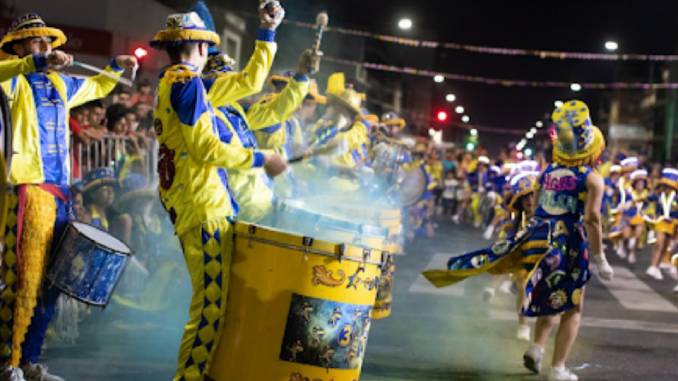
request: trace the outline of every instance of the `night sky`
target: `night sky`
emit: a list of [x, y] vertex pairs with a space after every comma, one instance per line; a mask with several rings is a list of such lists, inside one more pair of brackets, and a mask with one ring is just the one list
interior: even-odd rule
[[[335, 0], [284, 0], [283, 4], [288, 10], [287, 19], [313, 22], [318, 11], [329, 11], [331, 25], [409, 37], [499, 47], [592, 52], [604, 52], [603, 44], [608, 38], [620, 42], [619, 53], [673, 54], [678, 46], [678, 1], [522, 1], [501, 2], [491, 1]], [[511, 57], [419, 48], [410, 48], [379, 41], [355, 41], [365, 44], [365, 60], [373, 62], [415, 67], [453, 73], [511, 79], [553, 80], [578, 82], [659, 81], [662, 64], [541, 59], [530, 57]], [[437, 86], [428, 78], [370, 72], [370, 77], [382, 81], [403, 81], [413, 93], [405, 96], [406, 107], [412, 105], [414, 98], [429, 98], [431, 109], [422, 111], [431, 114], [440, 107], [445, 107], [444, 93], [454, 92], [460, 104], [464, 105], [474, 124], [526, 130], [552, 110], [554, 100], [576, 97], [589, 102], [594, 116], [606, 108], [609, 92], [585, 90], [576, 94], [567, 89], [510, 88], [449, 81]], [[212, 0], [207, 2], [238, 10], [253, 10], [254, 0]], [[324, 47], [328, 55], [339, 57], [354, 57], [350, 44]], [[397, 29], [397, 20], [404, 16], [412, 18], [415, 24], [411, 31], [404, 32]], [[291, 26], [282, 26], [280, 44], [286, 44], [284, 36], [302, 32]], [[178, 7], [191, 5], [192, 1], [172, 0], [165, 2]]]

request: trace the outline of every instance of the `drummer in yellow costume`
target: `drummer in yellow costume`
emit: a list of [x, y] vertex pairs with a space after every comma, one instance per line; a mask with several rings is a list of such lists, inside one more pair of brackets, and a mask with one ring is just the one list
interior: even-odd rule
[[7, 286], [0, 297], [0, 355], [3, 361], [0, 380], [21, 381], [25, 378], [57, 381], [62, 379], [47, 373], [46, 367], [38, 363], [48, 325], [54, 313], [59, 292], [54, 288], [43, 285], [43, 275], [53, 240], [58, 238], [71, 217], [69, 185], [70, 180], [68, 115], [71, 108], [104, 96], [112, 90], [124, 68], [132, 68], [137, 64], [135, 57], [119, 56], [105, 69], [107, 74], [83, 79], [55, 71], [73, 63], [73, 57], [61, 51], [52, 50], [66, 43], [66, 37], [61, 30], [48, 27], [38, 15], [29, 13], [14, 21], [0, 43], [0, 47], [5, 53], [17, 56], [0, 62], [0, 82], [9, 99], [13, 124], [12, 158], [9, 178], [15, 189], [9, 193], [8, 225], [4, 238], [7, 248], [3, 254], [3, 280]]
[[219, 75], [211, 86], [209, 99], [200, 74], [207, 60], [209, 44], [219, 44], [219, 36], [208, 30], [195, 12], [168, 16], [166, 29], [158, 32], [151, 43], [153, 47], [166, 50], [172, 64], [163, 71], [158, 87], [154, 126], [160, 146], [158, 163], [160, 198], [169, 214], [182, 245], [193, 288], [193, 297], [181, 344], [175, 381], [192, 381], [203, 380], [210, 367], [212, 358], [222, 326], [221, 322], [226, 306], [232, 247], [232, 218], [237, 207], [229, 191], [225, 169], [245, 169], [263, 166], [270, 176], [279, 175], [287, 165], [279, 155], [267, 156], [255, 150], [224, 144], [219, 140], [213, 106], [223, 105], [260, 91], [265, 77], [264, 69], [269, 66], [277, 45], [273, 42], [274, 31], [282, 20], [284, 13], [278, 2], [260, 8], [261, 27], [252, 63], [244, 73]]

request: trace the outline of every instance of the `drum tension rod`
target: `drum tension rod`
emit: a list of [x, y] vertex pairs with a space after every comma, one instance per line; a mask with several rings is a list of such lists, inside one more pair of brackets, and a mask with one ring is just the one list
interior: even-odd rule
[[345, 254], [346, 246], [346, 245], [342, 243], [337, 246], [338, 254], [337, 252], [339, 262], [342, 263], [343, 258]]

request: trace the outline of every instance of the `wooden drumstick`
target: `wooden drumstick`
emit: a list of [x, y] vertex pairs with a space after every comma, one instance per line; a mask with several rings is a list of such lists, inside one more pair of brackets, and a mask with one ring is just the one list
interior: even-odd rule
[[323, 11], [318, 14], [316, 18], [316, 36], [312, 48], [314, 51], [319, 52], [320, 50], [322, 40], [324, 31], [327, 27], [329, 22], [329, 17], [327, 13]]

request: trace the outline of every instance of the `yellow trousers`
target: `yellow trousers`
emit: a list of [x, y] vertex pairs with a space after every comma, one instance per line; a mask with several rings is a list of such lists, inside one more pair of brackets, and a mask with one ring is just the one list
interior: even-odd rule
[[[0, 359], [9, 360], [9, 365], [16, 367], [20, 364], [23, 344], [36, 306], [52, 241], [57, 212], [54, 196], [37, 186], [27, 185], [22, 194], [23, 200], [15, 193], [10, 194], [7, 228], [5, 239], [6, 249], [3, 255], [3, 278], [7, 286], [0, 295]], [[18, 231], [18, 223], [22, 223], [21, 232]], [[16, 257], [20, 249], [20, 258]]]
[[185, 326], [178, 359], [178, 366], [174, 381], [202, 381], [209, 371], [216, 346], [221, 333], [227, 298], [233, 242], [233, 233], [232, 224], [225, 218], [203, 223], [200, 227], [190, 230], [179, 237], [181, 242], [187, 267], [191, 278], [193, 293], [189, 314], [189, 321]]

